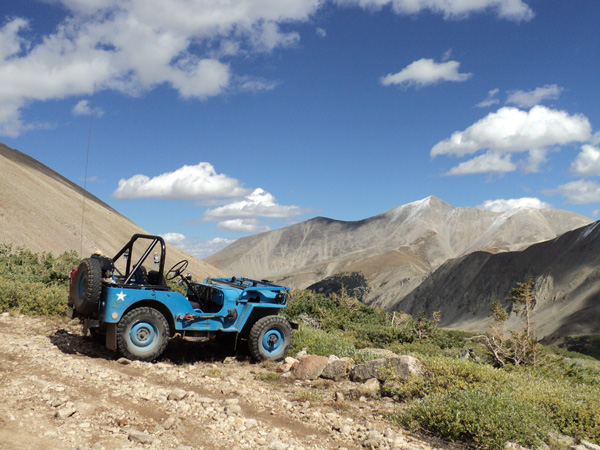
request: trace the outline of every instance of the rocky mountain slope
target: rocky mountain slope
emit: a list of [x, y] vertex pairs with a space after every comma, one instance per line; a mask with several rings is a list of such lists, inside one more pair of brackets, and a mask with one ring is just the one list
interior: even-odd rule
[[[485, 329], [493, 300], [501, 300], [507, 308], [510, 302], [505, 300], [515, 283], [525, 281], [528, 275], [533, 276], [536, 301], [533, 317], [534, 327], [539, 338], [544, 337], [547, 343], [566, 335], [600, 334], [600, 231], [600, 221], [584, 227], [568, 232], [555, 239], [533, 245], [522, 251], [493, 254], [488, 252], [477, 252], [446, 262], [419, 286], [398, 304], [399, 309], [412, 313], [442, 311], [442, 324], [468, 330]], [[518, 328], [518, 318], [513, 313], [508, 326]]]
[[523, 249], [535, 243], [553, 238], [573, 229], [590, 224], [589, 219], [577, 214], [560, 210], [523, 208], [503, 213], [499, 213], [470, 208], [459, 208], [448, 204], [436, 197], [432, 196], [425, 199], [404, 205], [367, 219], [354, 222], [345, 222], [320, 217], [284, 228], [242, 238], [204, 261], [233, 273], [242, 273], [257, 277], [265, 277], [297, 287], [306, 287], [335, 274], [355, 271], [365, 276], [368, 286], [364, 301], [393, 310], [402, 298], [411, 292], [432, 272], [447, 260], [483, 250], [494, 253]]
[[[22, 247], [28, 248], [35, 252], [51, 252], [57, 255], [67, 251], [75, 250], [86, 257], [99, 248], [106, 255], [113, 255], [136, 233], [146, 232], [108, 205], [51, 169], [23, 153], [0, 144], [0, 244], [11, 244], [13, 248]], [[166, 266], [170, 267], [179, 260], [186, 259], [190, 261], [190, 272], [198, 279], [213, 275], [220, 275], [224, 272], [196, 259], [173, 247], [168, 245]], [[84, 219], [82, 241], [82, 216]]]

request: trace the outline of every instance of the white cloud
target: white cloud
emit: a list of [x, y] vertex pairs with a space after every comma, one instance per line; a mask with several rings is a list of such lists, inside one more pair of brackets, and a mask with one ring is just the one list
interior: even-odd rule
[[273, 195], [261, 188], [257, 188], [243, 199], [212, 209], [206, 211], [203, 216], [204, 222], [223, 222], [227, 220], [240, 219], [253, 219], [258, 217], [279, 219], [292, 217], [306, 213], [309, 210], [296, 206], [285, 206], [277, 204]]
[[587, 180], [578, 180], [561, 185], [557, 189], [547, 192], [550, 194], [559, 194], [566, 198], [567, 202], [573, 204], [583, 204], [600, 202], [600, 184]]
[[459, 73], [460, 62], [452, 61], [437, 63], [430, 59], [423, 58], [410, 64], [405, 68], [399, 72], [394, 74], [389, 74], [381, 78], [381, 82], [384, 86], [399, 85], [412, 86], [410, 85], [423, 86], [430, 85], [438, 83], [442, 81], [449, 81], [460, 82], [465, 81], [470, 78], [472, 74], [468, 73]]
[[152, 178], [141, 174], [135, 175], [128, 179], [121, 179], [113, 195], [115, 199], [154, 198], [177, 200], [197, 200], [218, 198], [239, 197], [247, 194], [248, 190], [242, 187], [238, 181], [223, 174], [217, 174], [213, 166], [206, 162], [202, 162], [197, 165], [191, 166], [186, 165], [172, 172], [165, 173]]
[[576, 142], [584, 142], [591, 138], [591, 127], [588, 119], [582, 115], [570, 115], [564, 111], [554, 110], [539, 105], [526, 112], [513, 107], [504, 107], [480, 120], [463, 131], [454, 132], [450, 138], [436, 144], [430, 152], [431, 156], [445, 155], [464, 156], [487, 150], [486, 153], [461, 164], [449, 171], [449, 175], [489, 172], [504, 172], [514, 170], [514, 166], [507, 154], [511, 153], [528, 152], [528, 157], [518, 163], [526, 173], [538, 171], [541, 164], [546, 162], [547, 147], [564, 145]]
[[180, 233], [175, 233], [171, 232], [173, 233], [166, 233], [161, 235], [165, 241], [166, 242], [179, 248], [181, 248], [179, 246], [186, 242], [186, 236]]
[[233, 231], [243, 233], [256, 233], [260, 232], [269, 231], [270, 227], [262, 223], [256, 219], [229, 219], [218, 223], [217, 228], [220, 230]]
[[537, 198], [533, 197], [522, 197], [524, 198], [512, 199], [504, 199], [488, 200], [477, 206], [475, 208], [495, 212], [504, 212], [523, 207], [541, 209], [545, 209], [552, 208], [552, 205]]
[[446, 175], [461, 175], [483, 173], [493, 172], [502, 173], [515, 171], [517, 167], [511, 160], [511, 154], [502, 155], [494, 152], [490, 152], [461, 163], [448, 171]]
[[570, 172], [576, 175], [584, 177], [591, 176], [600, 176], [600, 149], [591, 145], [583, 145], [580, 152], [575, 161], [571, 165]]
[[514, 164], [506, 155], [526, 152], [528, 156], [517, 162], [525, 173], [536, 172], [545, 161], [549, 146], [555, 148], [576, 142], [587, 142], [591, 137], [591, 127], [588, 119], [581, 114], [570, 115], [564, 111], [550, 109], [539, 104], [527, 112], [513, 107], [503, 107], [496, 112], [489, 114], [463, 131], [454, 132], [451, 137], [436, 144], [430, 152], [430, 156], [451, 155], [462, 157], [483, 151], [487, 153], [460, 164], [448, 172], [449, 175], [460, 175], [469, 173], [496, 172], [504, 172], [514, 170]]
[[323, 38], [327, 36], [327, 33], [325, 29], [320, 27], [319, 27], [317, 28], [316, 29], [316, 33], [318, 37]]
[[180, 233], [166, 233], [160, 236], [162, 236], [166, 242], [183, 251], [199, 259], [204, 258], [219, 251], [234, 242], [235, 240], [216, 237], [208, 241], [198, 241], [189, 239], [184, 235]]
[[81, 100], [73, 107], [72, 111], [73, 115], [78, 116], [87, 116], [91, 115], [93, 110], [94, 116], [98, 118], [103, 116], [104, 112], [101, 108], [97, 107], [92, 108], [87, 100]]
[[514, 104], [520, 107], [527, 108], [541, 103], [547, 100], [557, 100], [564, 89], [555, 84], [551, 85], [546, 85], [542, 87], [539, 87], [531, 91], [525, 91], [519, 90], [509, 93], [506, 103], [510, 104]]
[[489, 149], [506, 152], [520, 152], [557, 145], [563, 145], [575, 142], [583, 142], [589, 140], [591, 136], [591, 127], [588, 119], [582, 115], [570, 115], [564, 111], [550, 109], [539, 105], [526, 112], [513, 107], [504, 107], [480, 120], [463, 131], [454, 132], [450, 138], [440, 142], [431, 149], [431, 156], [446, 155], [453, 155], [462, 156], [474, 153], [483, 149]]
[[477, 13], [492, 10], [500, 17], [505, 19], [517, 21], [526, 21], [532, 19], [534, 14], [527, 4], [521, 0], [336, 0], [337, 4], [356, 5], [364, 8], [379, 9], [385, 6], [391, 6], [394, 11], [399, 14], [417, 14], [426, 10], [436, 13], [443, 14], [446, 19], [459, 19], [464, 18], [473, 13]]
[[23, 122], [21, 111], [31, 102], [62, 99], [73, 96], [90, 95], [95, 91], [114, 90], [135, 96], [163, 84], [169, 85], [183, 97], [202, 99], [220, 94], [233, 87], [235, 81], [229, 64], [219, 59], [222, 54], [243, 56], [253, 52], [268, 52], [278, 47], [294, 45], [300, 37], [296, 31], [283, 32], [279, 25], [305, 22], [320, 6], [321, 0], [216, 0], [209, 2], [197, 0], [67, 0], [52, 0], [66, 8], [67, 15], [54, 32], [41, 38], [26, 36], [28, 22], [21, 18], [13, 18], [0, 29], [0, 134], [14, 136], [33, 126]]
[[482, 101], [476, 105], [475, 104], [476, 107], [485, 108], [492, 106], [496, 104], [499, 104], [499, 98], [498, 100], [497, 96], [499, 93], [499, 89], [497, 88], [492, 90], [488, 91], [488, 96]]

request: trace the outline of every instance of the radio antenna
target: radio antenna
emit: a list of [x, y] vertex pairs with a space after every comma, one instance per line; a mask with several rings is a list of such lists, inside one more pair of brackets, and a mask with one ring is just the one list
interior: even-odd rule
[[91, 135], [94, 112], [94, 105], [93, 101], [95, 96], [95, 83], [94, 85], [92, 97], [90, 103], [90, 115], [88, 135], [87, 149], [86, 158], [83, 191], [82, 215], [81, 226], [81, 234], [80, 253], [80, 257], [82, 257], [83, 253], [84, 222], [85, 214], [85, 207], [87, 192], [87, 186], [88, 172], [90, 149]]

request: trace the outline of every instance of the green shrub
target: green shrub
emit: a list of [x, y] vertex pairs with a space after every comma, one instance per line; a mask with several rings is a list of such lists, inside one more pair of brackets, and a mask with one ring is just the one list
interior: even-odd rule
[[529, 447], [545, 437], [548, 431], [553, 430], [578, 438], [583, 438], [596, 443], [600, 442], [600, 387], [598, 381], [598, 364], [585, 360], [582, 365], [571, 363], [576, 369], [577, 376], [555, 361], [539, 367], [522, 367], [506, 366], [510, 369], [499, 369], [465, 360], [421, 356], [424, 372], [423, 377], [414, 377], [402, 383], [392, 383], [384, 385], [384, 393], [409, 403], [404, 415], [395, 417], [394, 421], [410, 427], [424, 429], [448, 439], [469, 441], [477, 446], [487, 448], [500, 448], [504, 441], [512, 441]]
[[342, 333], [328, 332], [322, 330], [309, 327], [304, 325], [300, 325], [299, 329], [294, 332], [294, 344], [289, 354], [294, 354], [305, 348], [311, 354], [326, 356], [334, 354], [340, 357], [352, 357], [356, 354], [356, 349], [353, 344], [343, 337]]
[[568, 374], [542, 368], [532, 368], [528, 370], [523, 369], [511, 374], [513, 391], [524, 402], [534, 405], [543, 410], [549, 419], [560, 432], [577, 438], [582, 438], [600, 444], [600, 388], [596, 374], [596, 382], [591, 384]]
[[394, 391], [388, 393], [402, 400], [408, 400], [422, 398], [435, 394], [447, 394], [459, 391], [474, 390], [487, 386], [493, 386], [497, 389], [504, 385], [508, 382], [508, 376], [506, 372], [495, 369], [488, 365], [479, 364], [466, 360], [441, 357], [424, 357], [422, 354], [419, 358], [423, 368], [423, 377], [415, 377], [395, 385]]
[[552, 427], [544, 412], [531, 405], [522, 402], [518, 397], [507, 392], [496, 392], [492, 390], [460, 390], [445, 394], [434, 394], [413, 402], [402, 415], [395, 417], [397, 422], [412, 429], [424, 428], [452, 441], [464, 441], [475, 444], [478, 448], [502, 449], [507, 441], [530, 447], [542, 443]]
[[55, 258], [51, 253], [36, 254], [26, 249], [19, 249], [13, 251], [11, 245], [0, 245], [0, 311], [18, 311], [24, 314], [53, 316], [66, 314], [66, 301], [68, 297], [68, 275], [73, 268], [77, 267], [79, 260], [76, 252], [67, 252]]

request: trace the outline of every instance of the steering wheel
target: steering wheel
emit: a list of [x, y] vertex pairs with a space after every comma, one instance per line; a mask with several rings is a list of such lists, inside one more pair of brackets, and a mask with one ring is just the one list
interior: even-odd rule
[[171, 280], [179, 276], [184, 272], [188, 265], [188, 260], [182, 260], [174, 265], [167, 273], [165, 277], [167, 280]]

